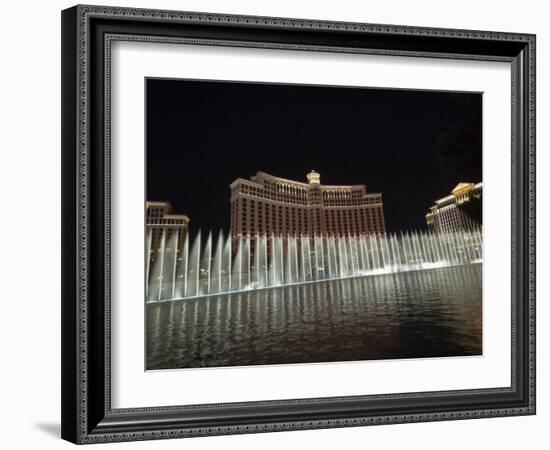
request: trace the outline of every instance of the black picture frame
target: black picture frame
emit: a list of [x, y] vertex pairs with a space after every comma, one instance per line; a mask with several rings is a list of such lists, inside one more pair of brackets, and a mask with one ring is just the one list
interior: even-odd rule
[[[78, 444], [90, 443], [352, 426], [535, 414], [535, 35], [524, 34], [244, 16], [77, 5], [62, 12], [62, 438]], [[511, 386], [483, 389], [273, 401], [127, 409], [111, 408], [110, 301], [110, 148], [109, 143], [110, 43], [116, 39], [164, 42], [192, 41], [201, 44], [324, 51], [510, 62], [512, 67], [512, 262], [512, 361]]]

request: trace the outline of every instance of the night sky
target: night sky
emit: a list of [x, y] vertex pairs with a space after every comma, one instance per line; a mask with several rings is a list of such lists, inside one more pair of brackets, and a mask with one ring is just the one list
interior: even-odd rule
[[481, 122], [482, 94], [275, 84], [259, 84], [187, 80], [146, 79], [147, 145], [147, 200], [172, 202], [173, 212], [190, 216], [190, 230], [230, 228], [230, 183], [239, 177], [247, 179], [258, 171], [306, 183], [306, 174], [312, 170], [321, 173], [321, 184], [365, 184], [368, 192], [382, 192], [387, 230], [426, 229], [425, 214], [435, 200], [444, 196], [460, 181], [481, 182]]

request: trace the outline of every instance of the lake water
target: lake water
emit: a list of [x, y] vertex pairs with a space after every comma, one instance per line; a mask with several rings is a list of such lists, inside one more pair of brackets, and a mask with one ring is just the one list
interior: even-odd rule
[[193, 299], [147, 304], [147, 369], [210, 367], [406, 358], [482, 355], [482, 264], [472, 264], [463, 266], [329, 281]]

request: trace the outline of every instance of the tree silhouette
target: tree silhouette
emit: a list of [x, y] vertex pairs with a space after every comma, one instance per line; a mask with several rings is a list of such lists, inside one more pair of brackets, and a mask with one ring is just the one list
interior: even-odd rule
[[481, 127], [477, 118], [464, 123], [451, 126], [437, 137], [434, 147], [435, 157], [441, 172], [445, 176], [451, 179], [452, 183], [459, 182], [477, 182], [481, 180], [482, 174], [482, 150]]

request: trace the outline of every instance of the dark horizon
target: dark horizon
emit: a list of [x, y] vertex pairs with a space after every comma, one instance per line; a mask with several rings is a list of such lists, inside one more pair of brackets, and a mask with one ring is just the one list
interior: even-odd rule
[[365, 184], [368, 192], [382, 192], [387, 232], [426, 228], [425, 215], [435, 200], [448, 194], [458, 182], [481, 182], [482, 94], [432, 91], [325, 86], [160, 79], [146, 79], [147, 159], [147, 200], [170, 201], [174, 213], [189, 215], [191, 232], [201, 229], [230, 229], [230, 184], [237, 178], [249, 178], [258, 171], [293, 180], [306, 182], [306, 174], [312, 170], [321, 173], [321, 184]]

